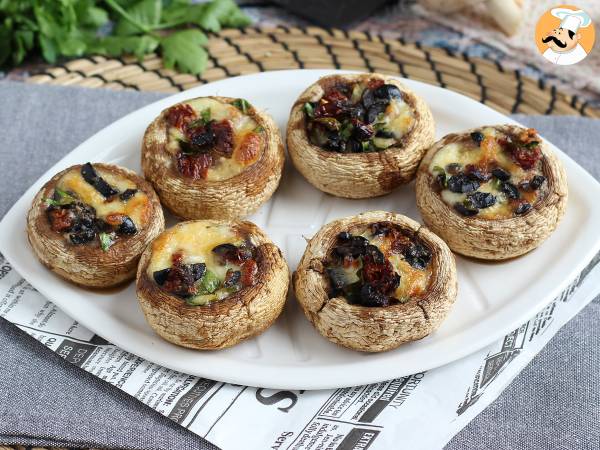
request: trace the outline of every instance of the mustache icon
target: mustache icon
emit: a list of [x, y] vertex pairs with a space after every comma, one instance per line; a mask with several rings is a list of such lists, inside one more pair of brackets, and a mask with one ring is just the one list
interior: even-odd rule
[[557, 38], [554, 36], [548, 36], [544, 38], [542, 38], [542, 42], [545, 43], [549, 43], [547, 42], [553, 41], [557, 46], [561, 48], [565, 48], [567, 45], [566, 43], [561, 41]]

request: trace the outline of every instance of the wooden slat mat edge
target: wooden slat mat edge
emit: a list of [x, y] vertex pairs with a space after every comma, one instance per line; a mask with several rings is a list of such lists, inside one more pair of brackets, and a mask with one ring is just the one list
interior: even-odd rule
[[503, 113], [558, 114], [600, 117], [600, 111], [576, 96], [564, 93], [554, 87], [525, 76], [518, 70], [508, 70], [500, 62], [413, 43], [366, 33], [313, 27], [291, 28], [281, 26], [276, 28], [261, 28], [229, 29], [209, 36], [209, 60], [207, 69], [200, 75], [183, 74], [164, 68], [159, 57], [153, 53], [140, 62], [135, 57], [111, 58], [95, 56], [76, 59], [43, 70], [27, 79], [29, 83], [68, 85], [149, 91], [176, 92], [209, 82], [229, 77], [269, 70], [307, 68], [332, 68], [362, 71], [374, 71], [401, 76], [451, 89], [475, 99]]

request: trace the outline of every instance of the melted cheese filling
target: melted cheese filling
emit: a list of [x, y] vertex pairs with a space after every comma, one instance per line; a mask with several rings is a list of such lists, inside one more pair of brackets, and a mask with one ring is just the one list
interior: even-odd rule
[[[401, 302], [406, 302], [412, 298], [420, 296], [427, 291], [432, 273], [431, 268], [431, 261], [424, 270], [413, 268], [404, 258], [402, 254], [395, 253], [391, 249], [392, 241], [391, 237], [382, 235], [374, 236], [367, 230], [360, 235], [366, 238], [372, 246], [373, 245], [377, 247], [391, 263], [396, 273], [400, 274], [400, 281], [399, 285], [391, 296], [396, 298]], [[350, 267], [343, 267], [345, 278], [348, 284], [360, 281], [358, 272], [361, 268], [360, 260], [356, 259]]]
[[148, 275], [152, 280], [154, 272], [172, 267], [173, 263], [172, 259], [174, 254], [183, 254], [182, 264], [205, 263], [207, 270], [213, 272], [220, 280], [224, 279], [228, 269], [239, 270], [239, 266], [230, 263], [222, 264], [220, 258], [212, 252], [213, 248], [219, 245], [229, 243], [237, 246], [243, 242], [243, 238], [226, 225], [217, 225], [200, 222], [194, 222], [174, 227], [162, 233], [152, 244], [152, 255], [147, 270]]
[[414, 121], [414, 114], [412, 108], [405, 102], [401, 99], [394, 99], [389, 104], [382, 119], [383, 128], [392, 132], [395, 139], [399, 140], [411, 131]]
[[[239, 151], [245, 137], [250, 133], [257, 132], [258, 124], [254, 119], [249, 116], [244, 114], [236, 107], [227, 103], [222, 103], [211, 98], [201, 98], [191, 100], [185, 103], [193, 108], [199, 118], [205, 109], [210, 109], [210, 119], [218, 122], [226, 119], [231, 121], [234, 132], [234, 147], [233, 154]], [[216, 159], [215, 163], [208, 171], [206, 180], [216, 181], [228, 179], [242, 172], [245, 168], [254, 163], [256, 159], [245, 164], [238, 161], [235, 157], [227, 158], [221, 156]], [[169, 127], [168, 132], [167, 150], [174, 155], [178, 153], [180, 149], [179, 141], [185, 139], [184, 133], [178, 127]]]
[[[98, 218], [104, 219], [111, 214], [123, 214], [129, 216], [139, 230], [147, 224], [149, 211], [149, 200], [146, 194], [139, 190], [128, 200], [121, 200], [117, 194], [109, 201], [90, 184], [85, 181], [79, 168], [68, 171], [57, 181], [57, 187], [62, 190], [74, 193], [77, 198], [82, 202], [94, 208]], [[94, 167], [96, 173], [119, 192], [123, 192], [128, 189], [137, 189], [136, 184], [128, 179], [114, 174], [98, 167]]]
[[[376, 127], [380, 129], [393, 133], [393, 138], [386, 138], [374, 137], [373, 140], [375, 145], [379, 148], [385, 148], [394, 145], [396, 141], [400, 140], [412, 130], [415, 120], [415, 115], [412, 107], [401, 98], [395, 98], [391, 100], [383, 114], [375, 123]], [[365, 84], [359, 83], [354, 86], [352, 93], [351, 101], [355, 103], [359, 102], [366, 87]]]
[[[500, 148], [499, 144], [495, 144], [494, 148], [485, 148], [484, 142], [480, 147], [465, 147], [459, 141], [442, 147], [434, 156], [429, 166], [429, 171], [432, 176], [436, 177], [435, 167], [446, 168], [449, 164], [458, 163], [463, 169], [467, 164], [477, 165], [484, 158], [496, 160], [497, 166], [507, 171], [511, 175], [510, 182], [516, 186], [521, 182], [531, 179], [535, 175], [543, 175], [540, 164], [530, 170], [525, 170], [513, 161], [512, 157]], [[476, 191], [490, 193], [496, 196], [496, 203], [489, 207], [480, 209], [476, 217], [487, 219], [496, 219], [514, 217], [514, 208], [506, 194], [499, 189], [499, 184], [493, 182], [493, 177], [488, 181], [482, 183]], [[451, 207], [456, 203], [462, 203], [468, 198], [466, 193], [456, 193], [444, 188], [440, 193], [442, 199]], [[520, 191], [521, 198], [531, 204], [535, 203], [542, 190], [527, 192]], [[485, 138], [495, 138], [500, 137], [498, 131], [493, 128], [489, 127], [481, 130]]]
[[404, 259], [403, 255], [391, 251], [392, 242], [389, 236], [372, 236], [370, 232], [367, 232], [362, 235], [368, 239], [371, 244], [377, 246], [390, 261], [394, 269], [400, 276], [400, 283], [393, 296], [402, 302], [408, 301], [411, 298], [419, 296], [426, 292], [429, 285], [431, 274], [431, 264], [430, 262], [424, 270], [417, 269], [413, 267]]

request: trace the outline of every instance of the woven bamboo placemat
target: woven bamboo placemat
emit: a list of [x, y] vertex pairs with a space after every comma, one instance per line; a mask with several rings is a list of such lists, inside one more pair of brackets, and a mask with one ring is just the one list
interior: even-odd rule
[[332, 68], [362, 71], [374, 71], [402, 76], [447, 88], [471, 97], [503, 113], [546, 114], [561, 114], [600, 117], [600, 110], [594, 108], [585, 101], [522, 75], [519, 70], [508, 70], [499, 62], [458, 53], [396, 39], [389, 39], [368, 33], [311, 27], [305, 28], [280, 27], [274, 28], [261, 28], [229, 29], [209, 36], [209, 62], [207, 70], [200, 76], [182, 74], [163, 68], [160, 57], [148, 55], [142, 62], [133, 57], [111, 58], [96, 56], [72, 60], [64, 64], [47, 68], [27, 79], [30, 83], [69, 85], [150, 91], [177, 92], [201, 84], [233, 76], [270, 70], [306, 68]]

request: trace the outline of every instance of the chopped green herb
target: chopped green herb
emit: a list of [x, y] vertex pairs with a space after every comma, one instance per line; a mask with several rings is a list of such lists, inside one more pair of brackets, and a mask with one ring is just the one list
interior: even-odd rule
[[100, 234], [99, 232], [99, 237], [101, 249], [106, 252], [114, 244], [115, 240], [115, 234], [113, 233], [109, 233], [101, 232]]
[[251, 105], [244, 99], [238, 98], [232, 102], [232, 105], [239, 109], [242, 113], [247, 114], [247, 112]]
[[205, 108], [201, 113], [201, 117], [205, 124], [207, 124], [211, 119], [211, 112], [210, 108]]
[[221, 283], [218, 277], [214, 273], [207, 269], [205, 273], [198, 283], [198, 293], [201, 295], [205, 295], [214, 293], [218, 288]]
[[526, 144], [525, 145], [526, 148], [531, 149], [538, 146], [540, 144], [539, 141], [532, 141]]
[[202, 306], [206, 305], [212, 301], [217, 300], [217, 296], [214, 294], [200, 294], [202, 295], [197, 295], [186, 299], [186, 303], [191, 306]]
[[350, 137], [354, 128], [353, 124], [349, 121], [345, 121], [342, 125], [340, 132], [340, 137], [344, 140], [348, 140]]
[[366, 152], [370, 151], [371, 147], [371, 146], [369, 141], [365, 141], [361, 142], [362, 147], [362, 151], [365, 152]]
[[313, 105], [309, 102], [306, 102], [304, 105], [304, 110], [308, 117], [312, 119], [313, 117], [314, 119], [314, 109]]
[[254, 130], [255, 133], [260, 133], [264, 131], [264, 129], [261, 125], [257, 126]]
[[61, 206], [73, 203], [75, 199], [72, 195], [58, 188], [55, 188], [55, 196], [58, 196], [58, 199], [52, 198], [45, 198], [45, 201], [48, 206]]
[[492, 187], [496, 190], [500, 190], [501, 188], [502, 183], [499, 179], [495, 178], [493, 178], [490, 182]]
[[314, 120], [314, 121], [323, 125], [329, 130], [338, 131], [342, 128], [342, 125], [337, 119], [329, 117], [323, 117], [315, 119]]

